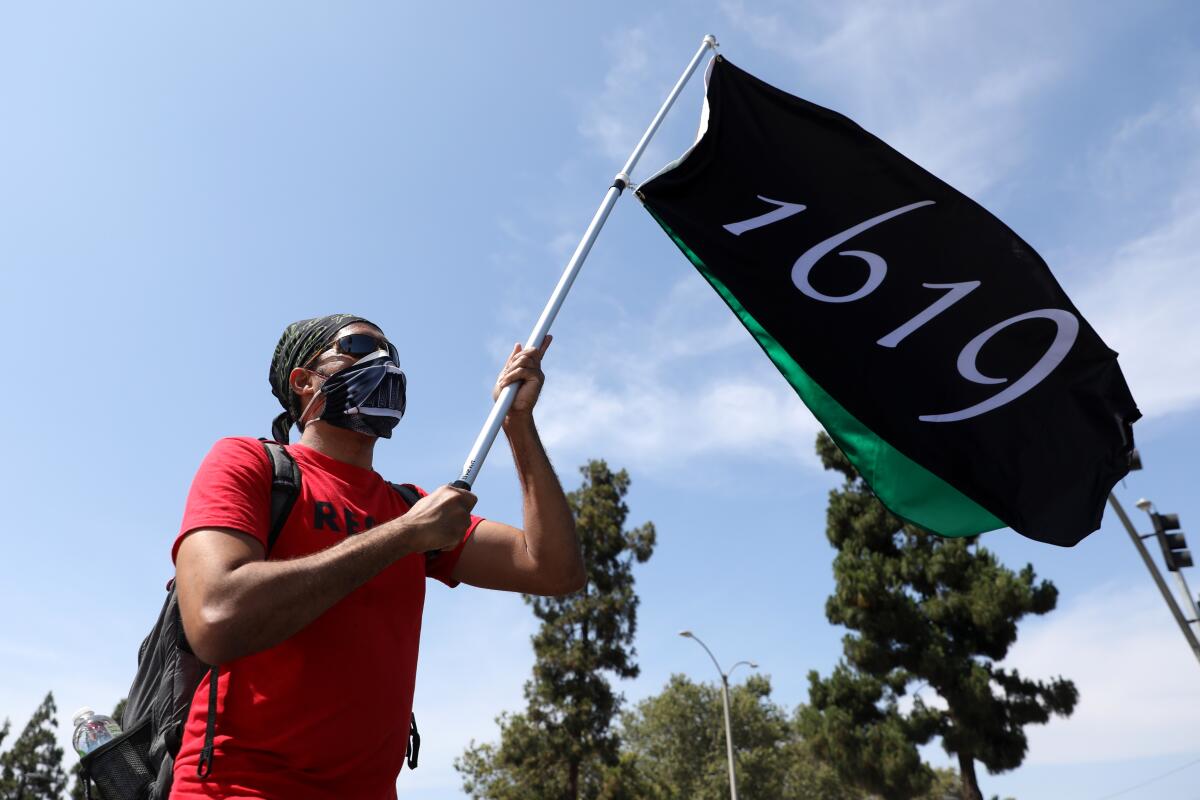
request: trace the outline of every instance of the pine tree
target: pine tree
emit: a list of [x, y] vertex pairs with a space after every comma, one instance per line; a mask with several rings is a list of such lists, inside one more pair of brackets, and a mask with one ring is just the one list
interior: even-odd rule
[[[831, 440], [822, 433], [816, 447], [825, 467], [842, 473], [846, 482], [829, 496], [827, 537], [838, 553], [834, 561], [836, 588], [826, 605], [827, 619], [852, 631], [843, 638], [845, 659], [826, 680], [810, 672], [810, 705], [802, 715], [803, 729], [823, 757], [838, 766], [843, 776], [889, 798], [911, 798], [930, 790], [935, 774], [921, 762], [916, 746], [939, 736], [944, 749], [959, 761], [963, 800], [982, 800], [974, 767], [977, 760], [994, 774], [1020, 766], [1027, 752], [1025, 725], [1046, 723], [1052, 714], [1070, 715], [1079, 696], [1073, 683], [1060, 677], [1045, 683], [1025, 679], [1017, 671], [997, 667], [1017, 637], [1017, 623], [1028, 614], [1046, 614], [1055, 608], [1058, 590], [1048, 581], [1038, 582], [1031, 564], [1017, 574], [998, 563], [994, 555], [979, 545], [978, 538], [946, 539], [905, 524], [885, 510]], [[923, 682], [947, 704], [946, 710], [926, 704], [917, 693], [910, 713], [902, 713], [898, 702], [913, 681]]]
[[[730, 796], [720, 684], [695, 683], [682, 675], [674, 675], [659, 694], [647, 698], [622, 715], [622, 741], [647, 790], [642, 797], [655, 800], [724, 800]], [[866, 800], [861, 792], [839, 780], [828, 765], [819, 762], [800, 738], [786, 710], [771, 701], [771, 681], [763, 675], [751, 675], [741, 684], [730, 688], [730, 707], [739, 797], [745, 800]]]
[[[58, 800], [66, 787], [66, 774], [63, 769], [63, 749], [56, 744], [57, 711], [52, 693], [48, 693], [22, 732], [8, 751], [0, 755], [0, 800]], [[2, 733], [8, 734], [9, 726], [7, 720]]]
[[629, 510], [624, 500], [631, 482], [626, 471], [612, 472], [604, 461], [594, 460], [582, 467], [583, 485], [568, 495], [588, 576], [584, 590], [564, 597], [524, 597], [542, 626], [532, 640], [536, 659], [532, 679], [525, 685], [526, 709], [522, 714], [504, 714], [497, 720], [502, 730], [499, 745], [472, 743], [455, 765], [464, 778], [464, 790], [473, 797], [494, 800], [610, 800], [636, 796], [619, 753], [619, 740], [611, 725], [622, 701], [605, 676], [627, 679], [638, 676], [634, 645], [638, 599], [634, 591], [633, 563], [643, 563], [652, 555], [656, 534], [652, 522], [627, 531], [625, 525]]

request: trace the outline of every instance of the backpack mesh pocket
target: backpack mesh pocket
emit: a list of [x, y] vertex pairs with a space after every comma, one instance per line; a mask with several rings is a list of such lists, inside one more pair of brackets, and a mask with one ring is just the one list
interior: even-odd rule
[[155, 776], [149, 765], [150, 734], [149, 719], [96, 749], [81, 759], [82, 772], [97, 785], [104, 800], [141, 800], [146, 797], [147, 788]]

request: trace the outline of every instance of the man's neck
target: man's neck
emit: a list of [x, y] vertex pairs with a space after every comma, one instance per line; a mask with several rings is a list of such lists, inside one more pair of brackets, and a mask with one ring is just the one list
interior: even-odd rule
[[323, 422], [315, 421], [306, 425], [299, 443], [334, 459], [365, 469], [372, 469], [373, 451], [377, 438], [345, 429]]

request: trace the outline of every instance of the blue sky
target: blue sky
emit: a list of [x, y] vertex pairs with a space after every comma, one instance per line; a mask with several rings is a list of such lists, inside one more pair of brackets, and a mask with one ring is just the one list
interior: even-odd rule
[[[389, 478], [432, 486], [454, 478], [489, 406], [488, 389], [511, 343], [525, 337], [605, 189], [704, 34], [716, 33], [726, 57], [777, 86], [848, 115], [997, 214], [1042, 253], [1077, 306], [1115, 350], [1145, 417], [1135, 428], [1146, 468], [1117, 489], [1127, 508], [1143, 495], [1190, 523], [1200, 519], [1194, 447], [1200, 427], [1200, 287], [1193, 256], [1200, 246], [1200, 15], [1189, 2], [695, 3], [517, 4], [7, 4], [0, 11], [0, 306], [10, 323], [0, 486], [9, 524], [0, 599], [0, 713], [22, 726], [47, 689], [56, 692], [65, 742], [69, 712], [83, 704], [109, 708], [124, 692], [170, 571], [169, 551], [193, 469], [218, 436], [265, 434], [276, 408], [265, 380], [271, 347], [290, 320], [345, 309], [377, 321], [399, 345], [410, 385], [409, 412], [376, 465]], [[659, 550], [638, 573], [640, 678], [620, 686], [630, 702], [656, 692], [673, 671], [713, 680], [707, 656], [675, 632], [693, 628], [725, 663], [754, 658], [787, 706], [805, 700], [807, 670], [828, 671], [840, 655], [840, 633], [823, 618], [833, 552], [823, 536], [828, 477], [812, 455], [816, 423], [752, 341], [631, 196], [621, 200], [556, 324], [539, 424], [565, 485], [577, 485], [576, 466], [596, 455], [632, 472], [631, 523], [656, 522]], [[1033, 730], [1026, 765], [1004, 776], [981, 775], [984, 792], [1023, 798], [1097, 800], [1200, 758], [1198, 667], [1115, 517], [1070, 551], [996, 532], [984, 541], [1016, 569], [1028, 562], [1061, 589], [1059, 610], [1026, 624], [1008, 662], [1032, 676], [1074, 678], [1083, 696], [1074, 717]], [[470, 739], [492, 739], [496, 713], [520, 707], [535, 621], [517, 596], [430, 587], [416, 701], [425, 742], [419, 771], [401, 776], [402, 796], [438, 800], [462, 796], [451, 762]], [[693, 80], [634, 176], [642, 179], [691, 144], [702, 95]], [[501, 444], [476, 485], [485, 516], [519, 521], [515, 476]], [[1119, 797], [1194, 800], [1200, 764]]]

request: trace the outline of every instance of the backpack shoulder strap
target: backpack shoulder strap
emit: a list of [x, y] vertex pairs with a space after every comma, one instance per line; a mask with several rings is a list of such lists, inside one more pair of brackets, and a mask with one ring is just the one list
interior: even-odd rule
[[422, 495], [413, 484], [399, 484], [388, 482], [392, 489], [396, 491], [410, 508], [420, 500]]
[[260, 438], [272, 467], [271, 506], [271, 523], [266, 554], [269, 556], [299, 495], [301, 486], [301, 474], [298, 466], [282, 445], [276, 442]]

